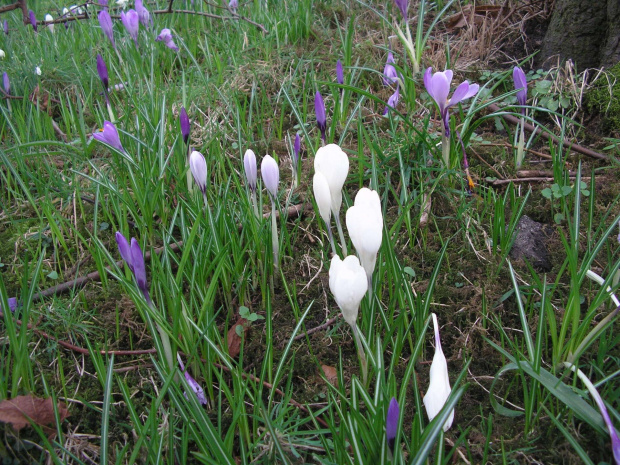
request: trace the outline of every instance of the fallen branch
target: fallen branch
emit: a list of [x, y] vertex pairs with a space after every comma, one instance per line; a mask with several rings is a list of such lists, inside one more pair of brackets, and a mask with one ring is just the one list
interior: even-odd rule
[[295, 340], [299, 340], [304, 338], [309, 335], [319, 331], [331, 325], [336, 321], [337, 321], [341, 314], [339, 314], [339, 315], [328, 320], [324, 323], [316, 327], [309, 330], [302, 334], [297, 335], [294, 339]]
[[[561, 140], [556, 136], [547, 131], [541, 131], [540, 134], [544, 139], [551, 140], [557, 144], [561, 143], [568, 146], [572, 150], [595, 159], [604, 160], [608, 160], [607, 156], [576, 144], [570, 144], [565, 141]], [[511, 123], [517, 125], [520, 123], [520, 119], [512, 115], [506, 114], [499, 115]], [[524, 121], [524, 128], [530, 132], [534, 132], [537, 128], [531, 124]], [[487, 107], [494, 112], [499, 112], [503, 111], [500, 107], [495, 104], [491, 104]]]
[[[529, 177], [527, 178], [498, 179], [488, 183], [494, 186], [498, 186], [507, 184], [511, 183], [538, 182], [553, 182], [556, 180], [552, 177]], [[582, 177], [581, 180], [585, 182], [589, 181], [591, 177]], [[568, 176], [573, 180], [576, 176]]]

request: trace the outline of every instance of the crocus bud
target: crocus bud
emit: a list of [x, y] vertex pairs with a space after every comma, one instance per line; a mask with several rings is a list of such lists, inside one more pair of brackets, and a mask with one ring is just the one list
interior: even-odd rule
[[277, 163], [270, 155], [266, 155], [263, 159], [261, 163], [261, 175], [265, 186], [271, 195], [273, 199], [277, 198], [278, 185], [279, 181], [279, 169]]
[[335, 216], [339, 215], [339, 211], [342, 203], [342, 189], [348, 175], [349, 163], [348, 157], [337, 144], [329, 144], [318, 149], [316, 154], [314, 164], [315, 172], [321, 172], [325, 177], [329, 185], [331, 200], [331, 209]]
[[[207, 400], [205, 396], [204, 392], [202, 388], [196, 381], [188, 372], [185, 368], [179, 353], [177, 354], [178, 361], [185, 378], [188, 384], [196, 396], [198, 400], [201, 405], [207, 405]], [[185, 393], [185, 397], [187, 398], [187, 393]]]
[[156, 41], [163, 41], [166, 46], [171, 49], [175, 51], [179, 51], [179, 47], [174, 43], [172, 34], [171, 33], [170, 29], [164, 28], [164, 30], [163, 28], [158, 36], [157, 35]]
[[38, 66], [36, 66], [35, 69], [35, 73], [37, 76], [41, 76], [42, 72], [40, 67]]
[[229, 9], [236, 13], [236, 11], [238, 7], [238, 0], [230, 0], [228, 5]]
[[53, 16], [52, 18], [51, 14], [46, 14], [45, 18], [44, 18], [46, 23], [50, 23], [48, 26], [48, 28], [53, 34], [54, 30], [54, 24], [52, 23], [51, 22], [53, 21]]
[[3, 84], [4, 90], [8, 95], [10, 92], [10, 83], [8, 74], [5, 71], [3, 74]]
[[387, 102], [387, 105], [384, 110], [383, 115], [383, 117], [387, 115], [390, 109], [394, 109], [398, 103], [400, 96], [399, 91], [399, 87], [398, 84], [396, 90], [393, 95], [390, 96]]
[[388, 56], [384, 70], [383, 82], [385, 86], [388, 86], [396, 82], [397, 82], [398, 76], [397, 72], [393, 64], [395, 63], [393, 55], [391, 52], [388, 52]]
[[138, 47], [139, 18], [138, 13], [134, 9], [130, 9], [127, 13], [121, 11], [121, 20], [123, 24], [131, 36], [135, 43], [136, 47]]
[[132, 256], [131, 249], [129, 243], [123, 234], [117, 231], [115, 236], [117, 244], [121, 257], [125, 262], [133, 273], [133, 269]]
[[108, 121], [104, 121], [104, 126], [102, 132], [94, 133], [93, 136], [95, 139], [108, 145], [122, 152], [126, 152], [121, 144], [118, 132], [114, 124]]
[[4, 51], [5, 50], [0, 49], [0, 59], [4, 59], [6, 55]]
[[[14, 313], [17, 308], [18, 304], [17, 299], [16, 297], [12, 297], [7, 299], [8, 307], [11, 312]], [[2, 307], [0, 304], [0, 311], [2, 311]]]
[[[432, 316], [435, 336], [435, 352], [430, 370], [430, 383], [426, 394], [423, 399], [424, 404], [430, 421], [432, 421], [439, 413], [445, 404], [450, 394], [451, 390], [448, 372], [447, 362], [442, 350], [437, 319], [436, 315], [433, 312]], [[453, 409], [443, 426], [443, 430], [446, 431], [451, 427], [454, 417], [454, 411]]]
[[360, 303], [367, 291], [367, 281], [364, 269], [360, 266], [359, 261], [355, 255], [349, 255], [342, 261], [337, 254], [332, 257], [329, 273], [329, 286], [336, 302], [343, 314], [344, 319], [350, 326], [355, 327]]
[[400, 11], [402, 15], [406, 23], [408, 18], [407, 16], [408, 0], [394, 0], [395, 5], [396, 4]]
[[344, 84], [344, 79], [343, 68], [341, 60], [338, 60], [336, 66], [336, 73], [337, 81], [340, 85]]
[[389, 448], [393, 451], [399, 420], [399, 405], [395, 397], [393, 397], [390, 402], [387, 414], [386, 421], [386, 435]]
[[101, 10], [98, 15], [100, 26], [106, 37], [109, 39], [115, 49], [115, 43], [113, 35], [113, 25], [111, 17], [107, 10]]
[[104, 87], [104, 93], [108, 94], [107, 93], [109, 82], [107, 67], [104, 60], [100, 54], [98, 54], [96, 59], [97, 65], [97, 70], [100, 78]]
[[315, 95], [315, 110], [317, 125], [321, 133], [321, 137], [324, 142], [326, 139], [326, 114], [324, 102], [322, 96], [318, 90]]
[[206, 194], [207, 172], [207, 166], [206, 161], [203, 155], [199, 152], [193, 151], [190, 156], [189, 161], [190, 169], [196, 183], [204, 195]]
[[367, 188], [363, 188], [358, 191], [355, 200], [354, 205], [347, 210], [346, 217], [346, 223], [349, 235], [360, 258], [361, 263], [365, 270], [370, 284], [375, 265], [378, 251], [382, 243], [383, 221], [380, 198], [377, 192]]
[[30, 23], [32, 26], [35, 32], [38, 32], [37, 21], [35, 15], [35, 13], [31, 10], [29, 10], [29, 17]]
[[186, 145], [189, 141], [190, 131], [190, 127], [191, 129], [189, 118], [187, 113], [184, 107], [182, 107], [179, 114], [179, 118], [183, 140]]
[[319, 209], [320, 215], [327, 225], [330, 225], [331, 213], [331, 196], [328, 181], [322, 173], [317, 171], [314, 175], [313, 180], [313, 189], [315, 200]]
[[248, 186], [251, 192], [256, 192], [257, 176], [257, 165], [255, 153], [251, 149], [247, 149], [244, 155], [244, 166], [245, 174]]
[[135, 238], [131, 238], [131, 259], [133, 267], [133, 271], [138, 287], [143, 294], [148, 304], [152, 301], [150, 299], [147, 281], [146, 271], [144, 259], [139, 243]]
[[140, 23], [146, 28], [148, 28], [150, 24], [150, 14], [148, 10], [145, 6], [144, 8], [143, 1], [141, 0], [136, 0], [135, 3], [135, 8], [139, 18]]
[[294, 143], [294, 148], [295, 166], [298, 163], [300, 154], [301, 146], [301, 139], [299, 134], [296, 134], [295, 140]]
[[4, 20], [3, 25], [3, 30], [6, 36], [7, 35], [8, 37], [9, 33], [9, 29], [8, 22], [7, 20]]
[[[513, 70], [513, 78], [515, 89], [517, 89], [517, 93], [516, 95], [519, 105], [525, 106], [527, 101], [527, 81], [524, 71], [519, 67], [515, 67]], [[520, 109], [523, 115], [525, 112], [525, 108]]]

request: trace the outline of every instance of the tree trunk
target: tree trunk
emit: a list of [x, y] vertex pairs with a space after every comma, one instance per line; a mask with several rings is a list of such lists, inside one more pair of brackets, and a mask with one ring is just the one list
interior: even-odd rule
[[620, 0], [557, 0], [554, 9], [549, 27], [545, 36], [541, 52], [537, 61], [541, 64], [548, 61], [551, 57], [559, 56], [560, 64], [568, 59], [572, 59], [580, 70], [614, 65], [620, 58]]

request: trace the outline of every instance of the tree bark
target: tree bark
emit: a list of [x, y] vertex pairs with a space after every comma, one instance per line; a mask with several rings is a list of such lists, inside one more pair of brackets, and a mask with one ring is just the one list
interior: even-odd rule
[[550, 65], [548, 59], [558, 56], [561, 64], [568, 59], [572, 59], [579, 71], [588, 68], [597, 68], [603, 66], [611, 66], [620, 60], [620, 0], [556, 0], [555, 6], [538, 61]]

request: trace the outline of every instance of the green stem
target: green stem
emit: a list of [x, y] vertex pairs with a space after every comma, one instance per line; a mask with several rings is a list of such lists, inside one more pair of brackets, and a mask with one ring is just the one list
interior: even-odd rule
[[522, 117], [519, 124], [520, 128], [520, 133], [517, 150], [517, 154], [516, 167], [518, 169], [520, 168], [524, 158], [524, 120]]
[[444, 164], [445, 168], [448, 169], [450, 168], [450, 140], [449, 136], [445, 136], [445, 132], [442, 137], [442, 152]]
[[347, 249], [343, 231], [340, 219], [339, 213], [335, 213], [334, 215], [336, 220], [337, 227], [340, 239], [342, 251], [343, 253], [343, 258], [346, 258], [347, 254]]
[[363, 348], [359, 334], [356, 324], [351, 325], [355, 340], [358, 352], [359, 357], [361, 362], [362, 374], [362, 380], [364, 385], [366, 385], [368, 376], [368, 371], [367, 360], [363, 351]]
[[326, 223], [326, 226], [330, 243], [331, 245], [333, 255], [336, 256], [337, 254], [336, 248], [331, 227], [329, 223]]
[[279, 269], [279, 245], [277, 225], [276, 214], [276, 207], [274, 199], [272, 199], [272, 243], [273, 259], [273, 263], [274, 269]]

